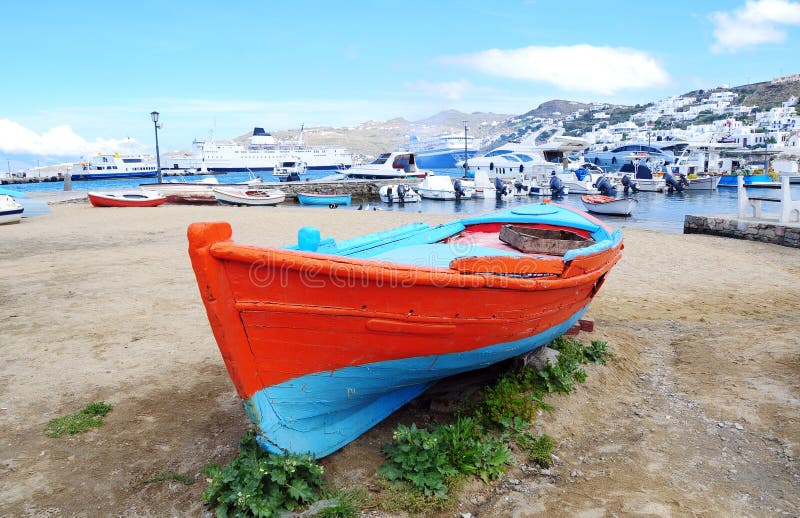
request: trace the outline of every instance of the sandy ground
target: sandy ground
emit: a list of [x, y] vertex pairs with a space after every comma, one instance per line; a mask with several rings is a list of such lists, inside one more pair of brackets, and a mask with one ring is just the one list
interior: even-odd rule
[[[317, 209], [162, 206], [154, 209], [95, 209], [86, 204], [54, 205], [53, 213], [0, 229], [0, 516], [202, 515], [203, 465], [230, 461], [247, 422], [210, 332], [186, 251], [185, 229], [191, 221], [230, 220], [237, 242], [280, 245], [294, 241], [297, 227], [312, 224], [340, 239], [413, 221], [442, 222], [447, 216]], [[496, 485], [471, 484], [457, 511], [479, 516], [767, 516], [800, 514], [800, 472], [797, 459], [800, 431], [800, 250], [698, 235], [684, 236], [629, 229], [625, 234], [626, 251], [588, 313], [597, 323], [591, 338], [607, 340], [617, 357], [610, 366], [589, 368], [589, 380], [570, 396], [552, 398], [556, 410], [540, 417], [539, 426], [558, 440], [558, 465], [550, 474], [520, 466]], [[381, 461], [379, 449], [398, 422], [423, 424], [436, 414], [417, 401], [324, 461], [335, 484], [374, 487], [374, 471]], [[101, 399], [115, 405], [102, 428], [81, 435], [52, 439], [42, 433], [48, 421]], [[167, 481], [143, 485], [142, 480], [171, 470], [197, 478], [192, 486]]]

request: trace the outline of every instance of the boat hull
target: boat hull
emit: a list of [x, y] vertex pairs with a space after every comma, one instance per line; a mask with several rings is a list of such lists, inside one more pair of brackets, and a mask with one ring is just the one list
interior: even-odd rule
[[96, 207], [153, 207], [158, 206], [166, 202], [166, 198], [157, 194], [145, 192], [131, 192], [109, 193], [89, 192], [87, 195], [91, 204]]
[[[298, 244], [287, 249], [249, 247], [231, 243], [231, 227], [225, 223], [192, 224], [189, 229], [189, 251], [212, 329], [227, 367], [250, 418], [258, 427], [260, 444], [269, 451], [305, 453], [324, 456], [347, 444], [440, 378], [493, 364], [536, 348], [566, 331], [583, 313], [622, 252], [621, 232], [612, 232], [599, 221], [574, 209], [546, 204], [511, 209], [500, 216], [485, 215], [434, 227], [419, 223], [339, 243], [319, 239], [319, 234], [301, 228]], [[557, 256], [529, 256], [508, 249], [497, 237], [501, 227], [511, 220], [551, 228], [564, 221], [588, 242], [586, 247]], [[479, 244], [493, 236], [491, 249]]]
[[600, 195], [588, 195], [582, 197], [582, 202], [584, 206], [588, 211], [593, 213], [607, 215], [630, 216], [639, 202], [634, 198], [625, 198], [615, 199]]
[[0, 225], [11, 224], [20, 222], [23, 213], [23, 209], [16, 209], [6, 210], [0, 211]]
[[351, 195], [326, 195], [306, 193], [298, 193], [297, 198], [301, 205], [336, 206], [342, 205], [343, 206], [348, 206], [351, 202]]
[[701, 177], [689, 179], [689, 185], [684, 187], [685, 190], [716, 190], [720, 180], [720, 176], [701, 176]]
[[249, 190], [216, 188], [212, 190], [217, 202], [223, 204], [253, 206], [273, 206], [282, 203], [285, 199], [285, 193], [278, 191], [271, 191]]
[[[437, 169], [454, 168], [459, 161], [463, 162], [464, 158], [464, 150], [445, 149], [445, 150], [422, 151], [417, 153], [417, 167]], [[467, 150], [468, 159], [474, 158], [476, 154], [476, 150]]]
[[112, 179], [141, 178], [153, 178], [157, 176], [157, 171], [150, 171], [146, 172], [106, 173], [88, 173], [72, 172], [70, 175], [71, 180], [76, 180], [80, 181], [85, 180]]
[[[780, 188], [780, 182], [775, 182], [769, 175], [763, 174], [761, 175], [744, 175], [743, 178], [745, 187], [776, 188]], [[721, 188], [737, 188], [737, 175], [723, 175], [719, 178], [718, 187]]]

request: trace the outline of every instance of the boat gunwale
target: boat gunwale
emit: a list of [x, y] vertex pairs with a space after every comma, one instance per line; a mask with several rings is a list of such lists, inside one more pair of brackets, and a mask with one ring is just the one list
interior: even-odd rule
[[238, 262], [265, 267], [275, 266], [284, 270], [302, 271], [306, 274], [325, 275], [341, 279], [360, 278], [400, 286], [431, 285], [441, 288], [476, 288], [513, 289], [532, 291], [570, 287], [592, 282], [609, 271], [621, 257], [622, 241], [604, 250], [585, 256], [579, 256], [569, 261], [557, 256], [545, 261], [559, 262], [562, 266], [562, 275], [568, 271], [573, 261], [603, 258], [601, 266], [582, 273], [565, 277], [552, 275], [529, 278], [483, 273], [466, 273], [449, 268], [420, 266], [369, 259], [362, 259], [286, 249], [248, 245], [239, 245], [229, 240], [210, 243], [208, 248], [210, 255], [216, 259]]

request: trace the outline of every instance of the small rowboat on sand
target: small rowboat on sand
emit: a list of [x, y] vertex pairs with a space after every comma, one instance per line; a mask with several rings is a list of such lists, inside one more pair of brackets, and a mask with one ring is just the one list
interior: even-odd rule
[[338, 242], [313, 227], [299, 228], [297, 244], [282, 248], [234, 244], [229, 223], [194, 223], [188, 228], [189, 252], [209, 321], [222, 357], [250, 419], [256, 424], [260, 447], [273, 452], [311, 453], [320, 458], [346, 445], [440, 379], [490, 365], [536, 349], [569, 330], [580, 319], [622, 253], [622, 235], [586, 213], [556, 204], [535, 204], [450, 222], [433, 227], [421, 222]]
[[339, 206], [339, 205], [346, 206], [350, 205], [351, 201], [351, 195], [324, 194], [308, 193], [298, 193], [297, 196], [301, 205], [320, 205], [332, 207]]
[[599, 214], [612, 215], [629, 216], [633, 211], [639, 202], [634, 198], [629, 197], [625, 198], [615, 198], [602, 195], [584, 195], [581, 199], [585, 208], [590, 212]]
[[9, 195], [0, 195], [0, 225], [4, 224], [17, 223], [20, 221], [24, 210], [24, 207], [18, 203]]
[[215, 197], [218, 203], [236, 205], [259, 206], [273, 206], [283, 202], [285, 199], [285, 193], [277, 189], [240, 189], [228, 187], [218, 187], [212, 189]]
[[96, 207], [151, 207], [160, 205], [166, 202], [166, 197], [154, 192], [138, 191], [116, 191], [114, 192], [88, 192], [88, 198], [92, 205]]

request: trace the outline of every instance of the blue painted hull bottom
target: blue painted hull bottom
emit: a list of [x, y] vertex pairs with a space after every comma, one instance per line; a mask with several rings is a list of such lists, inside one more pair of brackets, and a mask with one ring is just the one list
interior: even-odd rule
[[268, 452], [282, 453], [286, 450], [296, 453], [310, 453], [319, 458], [334, 452], [367, 431], [403, 405], [418, 396], [438, 380], [461, 373], [486, 367], [533, 350], [564, 334], [586, 311], [588, 304], [562, 323], [538, 334], [520, 340], [488, 346], [471, 351], [387, 361], [316, 373], [304, 376], [262, 389], [243, 403], [252, 422], [257, 423], [259, 444]]

